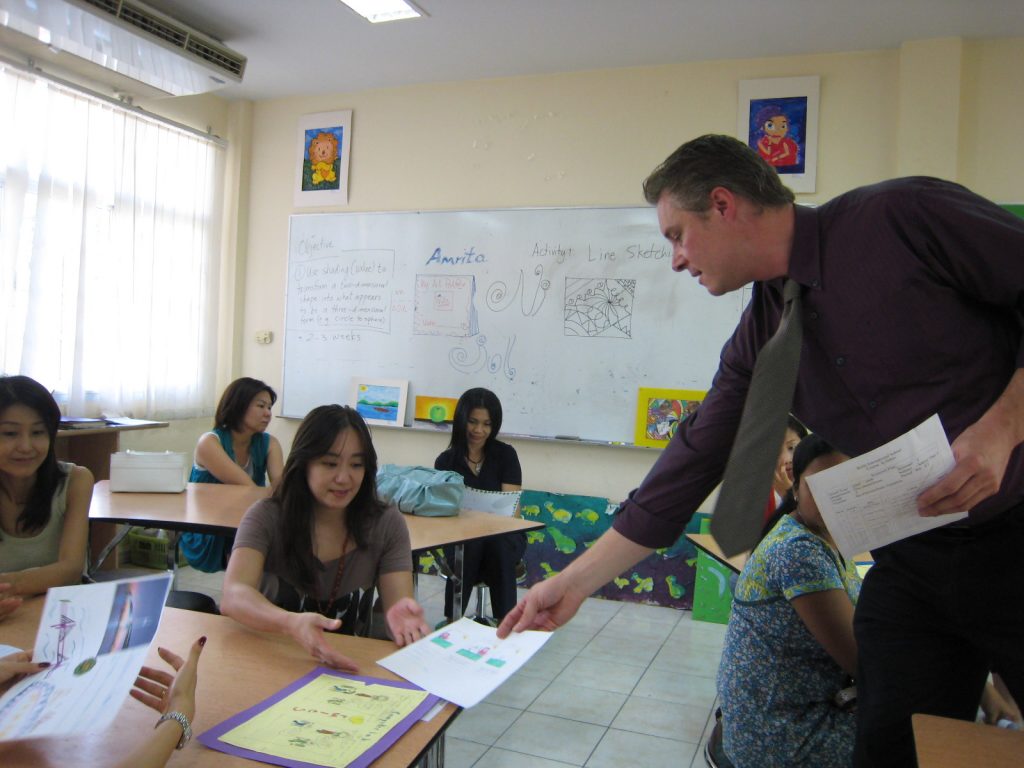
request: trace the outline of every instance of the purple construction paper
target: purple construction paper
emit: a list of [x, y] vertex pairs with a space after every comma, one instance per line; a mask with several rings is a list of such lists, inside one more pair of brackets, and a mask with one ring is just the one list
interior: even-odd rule
[[[261, 762], [293, 768], [323, 768], [321, 764], [292, 760], [234, 746], [219, 739], [222, 735], [245, 722], [323, 674], [354, 681], [415, 690], [423, 690], [417, 686], [404, 680], [388, 680], [356, 675], [321, 666], [315, 668], [310, 672], [261, 702], [222, 722], [198, 736], [198, 741], [205, 746], [226, 753]], [[405, 718], [393, 726], [380, 740], [352, 762], [348, 768], [364, 768], [378, 758], [433, 707], [441, 699], [433, 694], [428, 694], [425, 700]]]

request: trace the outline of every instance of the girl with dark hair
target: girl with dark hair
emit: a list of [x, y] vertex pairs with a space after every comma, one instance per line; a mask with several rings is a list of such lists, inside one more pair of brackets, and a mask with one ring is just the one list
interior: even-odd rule
[[[475, 388], [465, 391], [457, 403], [450, 446], [435, 459], [435, 469], [455, 471], [463, 476], [466, 486], [485, 491], [516, 491], [522, 488], [522, 472], [516, 451], [513, 447], [497, 439], [502, 421], [502, 408], [499, 400], [493, 392], [483, 388]], [[489, 587], [493, 617], [500, 621], [517, 603], [515, 568], [525, 552], [526, 538], [524, 533], [514, 533], [479, 541], [468, 542], [464, 545], [463, 566], [462, 605], [467, 606], [474, 585], [482, 581]], [[445, 616], [452, 620], [454, 590], [450, 580], [445, 587]], [[450, 560], [453, 555], [446, 548], [446, 555]]]
[[299, 426], [280, 481], [271, 496], [248, 509], [239, 527], [225, 577], [221, 611], [253, 629], [278, 632], [292, 637], [319, 662], [356, 672], [355, 663], [323, 642], [323, 631], [359, 632], [372, 609], [372, 590], [376, 582], [383, 603], [388, 633], [400, 647], [427, 634], [422, 609], [413, 598], [412, 561], [408, 530], [398, 508], [383, 506], [376, 493], [377, 456], [365, 421], [349, 406], [327, 405], [312, 410]]
[[825, 525], [807, 483], [807, 477], [841, 463], [847, 458], [817, 435], [809, 435], [796, 448], [793, 460], [794, 488], [781, 519], [752, 552], [737, 583], [718, 676], [718, 689], [722, 710], [721, 733], [725, 754], [736, 768], [773, 765], [837, 768], [852, 765], [855, 725], [855, 714], [836, 697], [856, 671], [857, 649], [853, 631], [853, 614], [861, 583], [852, 562], [844, 561]]
[[764, 511], [764, 524], [762, 529], [761, 538], [765, 537], [787, 511], [783, 508], [793, 489], [793, 457], [795, 449], [802, 439], [807, 436], [807, 429], [794, 417], [789, 414], [784, 437], [772, 483], [772, 490]]
[[44, 593], [49, 587], [80, 583], [85, 564], [88, 533], [88, 513], [93, 487], [93, 477], [87, 468], [56, 460], [55, 440], [60, 421], [60, 409], [46, 388], [27, 376], [0, 377], [0, 570], [0, 619], [20, 605], [22, 597]]
[[[283, 465], [282, 450], [278, 440], [265, 432], [271, 420], [271, 409], [276, 401], [276, 394], [270, 386], [255, 378], [243, 377], [232, 382], [223, 393], [215, 414], [214, 429], [200, 436], [195, 450], [190, 482], [265, 486], [280, 479]], [[225, 568], [231, 547], [231, 538], [207, 534], [185, 533], [180, 537], [180, 546], [191, 566], [206, 572], [217, 572]]]

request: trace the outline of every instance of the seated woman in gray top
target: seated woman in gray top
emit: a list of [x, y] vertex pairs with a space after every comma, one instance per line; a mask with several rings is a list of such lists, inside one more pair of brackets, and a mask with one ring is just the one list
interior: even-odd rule
[[60, 410], [50, 393], [41, 384], [26, 376], [0, 377], [0, 570], [0, 619], [18, 607], [23, 597], [44, 593], [49, 587], [80, 583], [85, 564], [88, 529], [88, 513], [94, 480], [88, 469], [56, 460], [55, 440], [60, 421]]
[[380, 592], [389, 634], [400, 647], [427, 634], [422, 608], [413, 600], [412, 561], [408, 530], [398, 509], [382, 505], [376, 493], [377, 458], [366, 423], [353, 408], [330, 404], [313, 409], [299, 426], [280, 481], [269, 499], [261, 500], [247, 511], [239, 527], [224, 583], [221, 611], [253, 629], [278, 632], [292, 637], [319, 662], [356, 672], [355, 663], [324, 641], [324, 631], [353, 633], [359, 629], [360, 604], [366, 607], [375, 584]]

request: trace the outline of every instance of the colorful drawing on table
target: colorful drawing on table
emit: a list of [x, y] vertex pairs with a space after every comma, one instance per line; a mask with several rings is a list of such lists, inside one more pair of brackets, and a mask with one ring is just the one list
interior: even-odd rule
[[[528, 532], [525, 559], [527, 570], [524, 586], [531, 586], [558, 573], [584, 550], [593, 544], [610, 527], [617, 507], [604, 498], [523, 490], [519, 507], [523, 518], [545, 523], [547, 528]], [[596, 595], [608, 599], [687, 609], [692, 607], [696, 556], [693, 546], [682, 536], [670, 547], [658, 550], [619, 578], [604, 586]], [[687, 529], [696, 532], [698, 523], [696, 518]]]
[[457, 398], [443, 397], [428, 395], [417, 395], [415, 398], [414, 419], [418, 421], [427, 421], [437, 424], [453, 422], [457, 402]]
[[33, 651], [33, 659], [52, 663], [47, 670], [16, 682], [0, 698], [0, 741], [49, 736], [61, 736], [104, 729], [115, 719], [135, 680], [148, 652], [150, 642], [156, 631], [171, 581], [169, 573], [114, 582], [51, 588], [47, 594]]
[[527, 631], [512, 634], [503, 640], [498, 640], [495, 628], [483, 626], [465, 617], [380, 660], [380, 665], [445, 699], [463, 707], [474, 706], [518, 670], [551, 636], [550, 632]]
[[636, 445], [662, 448], [666, 446], [682, 422], [695, 412], [706, 395], [706, 391], [639, 387], [634, 440]]
[[437, 697], [409, 683], [358, 676], [323, 667], [318, 667], [262, 702], [221, 723], [197, 737], [203, 745], [226, 753], [281, 766], [326, 766], [334, 768], [367, 766], [380, 756], [437, 703]]
[[356, 409], [368, 424], [403, 426], [404, 422], [408, 384], [407, 380], [380, 380], [356, 378], [353, 381], [354, 387], [353, 398]]

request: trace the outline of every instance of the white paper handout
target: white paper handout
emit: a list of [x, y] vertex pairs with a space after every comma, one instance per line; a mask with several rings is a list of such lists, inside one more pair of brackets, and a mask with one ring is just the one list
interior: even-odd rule
[[170, 573], [95, 584], [51, 588], [47, 593], [32, 658], [37, 662], [50, 661], [51, 668], [20, 680], [0, 698], [0, 741], [101, 730], [114, 720], [133, 685], [157, 630], [171, 582]]
[[859, 553], [965, 518], [967, 511], [932, 517], [921, 517], [917, 510], [917, 496], [951, 470], [955, 461], [937, 413], [915, 428], [885, 445], [806, 478], [827, 527], [843, 556], [848, 559]]
[[480, 702], [523, 665], [551, 636], [551, 632], [531, 631], [510, 634], [505, 640], [497, 640], [496, 629], [463, 618], [380, 660], [379, 664], [424, 689], [462, 707], [470, 707]]
[[522, 491], [486, 491], [467, 487], [464, 492], [460, 506], [464, 509], [495, 514], [508, 517], [514, 516]]

